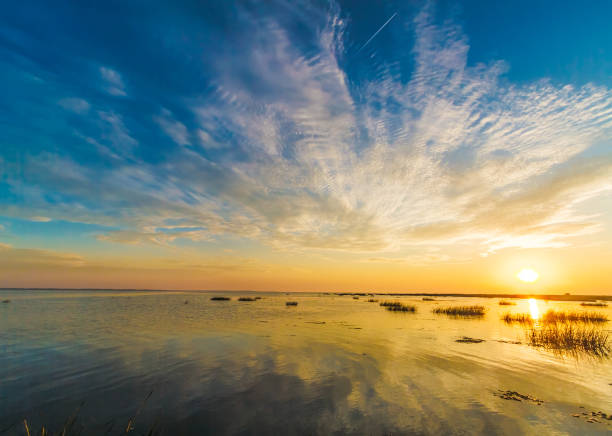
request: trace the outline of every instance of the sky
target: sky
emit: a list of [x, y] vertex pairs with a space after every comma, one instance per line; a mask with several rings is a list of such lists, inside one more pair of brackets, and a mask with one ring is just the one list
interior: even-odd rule
[[[1, 9], [0, 19], [0, 287], [50, 287], [312, 291], [612, 293], [612, 34], [609, 30], [611, 2], [535, 1], [493, 2], [471, 0], [462, 5], [449, 1], [243, 1], [101, 2], [15, 2]], [[532, 284], [519, 282], [515, 274], [523, 268], [534, 268], [541, 276]]]

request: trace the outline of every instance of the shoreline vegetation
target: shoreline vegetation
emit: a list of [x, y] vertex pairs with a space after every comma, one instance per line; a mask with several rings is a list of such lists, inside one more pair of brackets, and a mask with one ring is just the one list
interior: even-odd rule
[[[434, 298], [435, 297], [454, 297], [477, 298], [523, 299], [527, 299], [532, 298], [540, 300], [559, 301], [574, 301], [592, 303], [600, 302], [598, 303], [612, 302], [612, 295], [576, 294], [520, 294], [498, 293], [432, 293], [418, 292], [414, 293], [372, 292], [309, 292], [315, 294], [323, 294], [341, 296], [381, 296], [402, 297], [409, 296]], [[125, 292], [129, 291], [138, 292], [153, 292], [202, 293], [221, 292], [237, 294], [247, 292], [257, 292], [259, 291], [241, 290], [216, 290], [160, 289], [102, 288], [0, 288], [0, 291], [83, 291], [106, 292]], [[265, 293], [270, 293], [287, 294], [287, 291], [265, 291]], [[292, 292], [289, 294], [302, 294], [302, 292]]]

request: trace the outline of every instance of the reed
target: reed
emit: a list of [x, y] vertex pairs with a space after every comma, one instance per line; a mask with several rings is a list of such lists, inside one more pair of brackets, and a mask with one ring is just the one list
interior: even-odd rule
[[416, 312], [416, 306], [410, 305], [395, 301], [385, 301], [380, 303], [380, 306], [385, 307], [385, 309], [389, 311], [400, 312], [412, 312], [412, 313]]
[[501, 306], [514, 306], [517, 304], [514, 302], [504, 300], [500, 300], [498, 304]]
[[585, 352], [597, 356], [607, 356], [610, 352], [609, 335], [606, 331], [590, 326], [569, 322], [548, 324], [540, 328], [530, 329], [526, 334], [529, 345], [555, 350]]
[[423, 296], [422, 301], [435, 301], [435, 299], [430, 297], [424, 297]]
[[371, 298], [367, 300], [367, 302], [374, 303], [378, 302], [378, 301], [377, 299], [373, 299]]
[[297, 306], [298, 304], [298, 302], [296, 301], [287, 301], [286, 304], [286, 306]]
[[607, 322], [608, 320], [605, 314], [597, 312], [568, 311], [556, 311], [551, 309], [542, 316], [542, 321], [546, 323], [584, 322], [585, 323], [598, 323]]
[[231, 297], [217, 296], [215, 297], [211, 297], [210, 301], [227, 301], [231, 300]]
[[607, 307], [608, 305], [607, 303], [601, 302], [583, 302], [582, 301], [581, 306], [590, 307]]
[[509, 324], [514, 323], [529, 324], [533, 324], [534, 321], [530, 314], [521, 313], [517, 314], [507, 313], [502, 316], [502, 320], [507, 323]]
[[436, 314], [443, 314], [451, 316], [462, 317], [479, 317], [485, 315], [485, 307], [480, 305], [473, 305], [471, 306], [455, 306], [440, 308], [435, 308], [432, 312]]
[[239, 299], [238, 297], [238, 301], [246, 302], [250, 302], [258, 300], [256, 299], [258, 298], [248, 297], [240, 297]]

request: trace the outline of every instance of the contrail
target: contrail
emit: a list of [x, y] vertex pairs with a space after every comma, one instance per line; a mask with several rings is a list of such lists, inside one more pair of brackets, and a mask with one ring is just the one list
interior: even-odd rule
[[357, 52], [358, 53], [364, 48], [383, 30], [385, 26], [387, 26], [390, 21], [397, 15], [397, 12], [395, 12], [376, 32], [367, 40]]

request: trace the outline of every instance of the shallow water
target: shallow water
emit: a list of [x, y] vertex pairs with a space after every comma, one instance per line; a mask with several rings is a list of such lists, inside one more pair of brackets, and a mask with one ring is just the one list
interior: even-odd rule
[[[517, 300], [517, 306], [498, 306], [498, 299], [442, 298], [429, 302], [417, 297], [401, 297], [396, 300], [417, 304], [417, 314], [388, 312], [363, 296], [356, 300], [350, 296], [223, 293], [233, 297], [231, 301], [209, 301], [212, 293], [108, 291], [0, 291], [0, 299], [12, 302], [0, 305], [0, 432], [22, 435], [24, 417], [36, 431], [44, 424], [55, 430], [79, 407], [79, 422], [88, 434], [120, 434], [135, 414], [135, 435], [154, 427], [168, 434], [522, 434], [610, 434], [612, 420], [594, 424], [571, 414], [596, 411], [612, 414], [612, 359], [561, 355], [526, 345], [522, 326], [502, 323], [500, 316], [507, 312], [528, 313], [533, 309], [526, 300]], [[483, 319], [459, 319], [430, 313], [434, 307], [454, 304], [483, 304], [488, 310]], [[511, 390], [543, 400], [544, 404], [501, 399], [497, 390]], [[536, 302], [541, 313], [550, 308], [585, 310], [576, 302]], [[264, 297], [256, 302], [237, 302], [238, 296], [257, 295]], [[464, 336], [486, 340], [480, 343], [454, 342]], [[299, 301], [298, 307], [285, 307], [287, 300]], [[612, 314], [609, 307], [592, 310]]]

